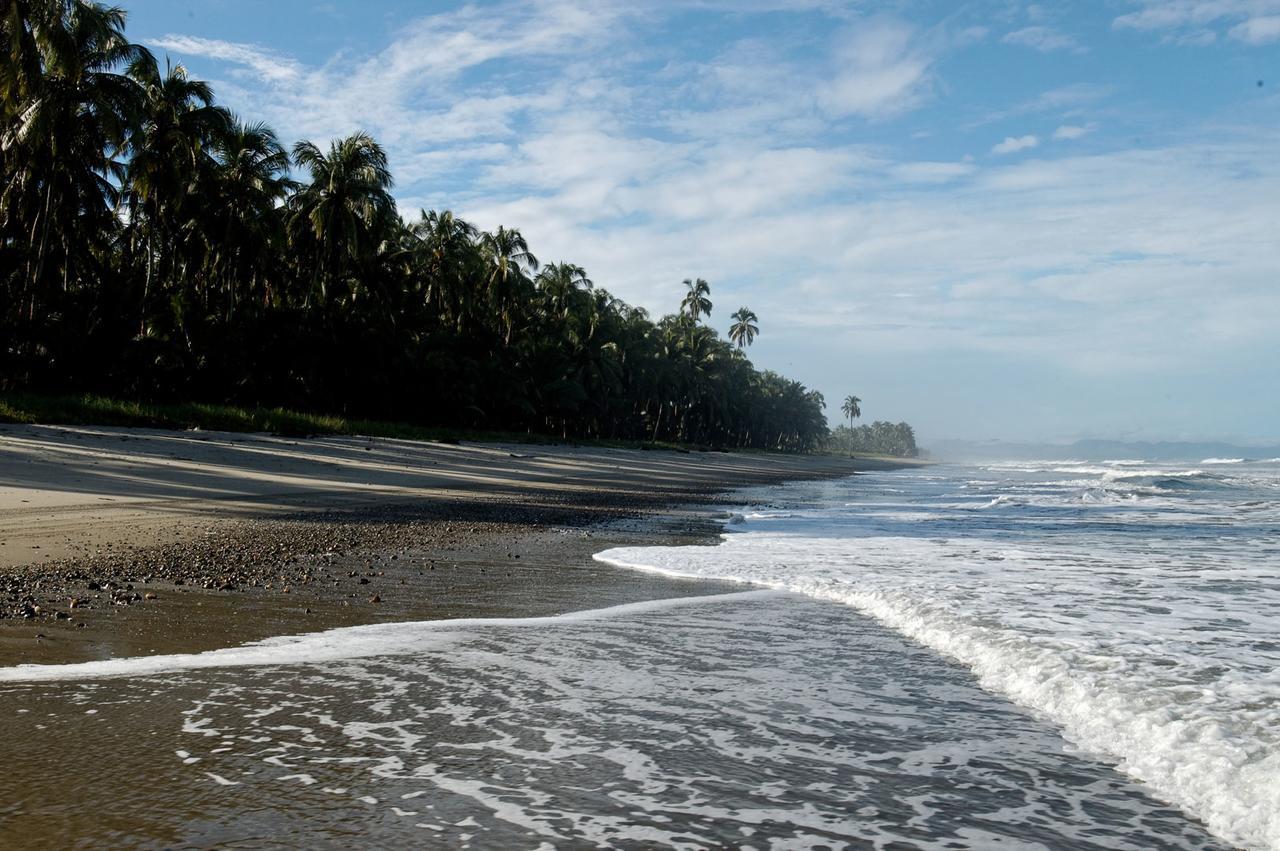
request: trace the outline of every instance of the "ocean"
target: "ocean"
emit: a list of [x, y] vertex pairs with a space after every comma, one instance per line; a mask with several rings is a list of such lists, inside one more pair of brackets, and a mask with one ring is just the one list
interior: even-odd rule
[[680, 575], [734, 579], [848, 607], [970, 671], [983, 691], [1006, 698], [1058, 730], [1070, 750], [1108, 763], [1231, 842], [1254, 848], [1280, 848], [1280, 460], [1205, 459], [1195, 464], [1151, 464], [1138, 460], [1002, 463], [863, 476], [847, 481], [792, 486], [742, 513], [718, 547], [617, 550], [599, 556], [612, 563]]
[[[141, 846], [425, 846], [472, 848], [655, 847], [824, 848], [1280, 848], [1280, 460], [1204, 459], [1193, 464], [1149, 464], [1136, 460], [945, 465], [743, 492], [718, 545], [611, 549], [596, 555], [603, 563], [683, 577], [728, 580], [724, 593], [538, 618], [404, 623], [349, 628], [201, 654], [1, 669], [8, 781], [0, 775], [0, 838], [7, 817], [68, 819], [99, 843]], [[96, 805], [83, 812], [44, 804], [30, 777], [80, 783]], [[83, 757], [78, 766], [42, 766], [42, 739]]]

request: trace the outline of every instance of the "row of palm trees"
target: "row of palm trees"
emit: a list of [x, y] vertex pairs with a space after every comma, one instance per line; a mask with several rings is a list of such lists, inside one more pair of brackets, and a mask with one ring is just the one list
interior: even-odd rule
[[0, 387], [277, 405], [437, 424], [605, 438], [677, 441], [801, 450], [815, 447], [828, 433], [821, 395], [772, 372], [755, 370], [744, 353], [760, 333], [758, 317], [745, 306], [734, 313], [727, 341], [707, 324], [713, 310], [708, 282], [690, 278], [678, 311], [657, 320], [607, 293], [574, 263], [538, 261], [518, 229], [481, 230], [448, 211], [424, 211], [406, 221], [397, 210], [387, 155], [374, 139], [360, 132], [323, 147], [303, 140], [287, 151], [269, 126], [242, 120], [217, 103], [209, 86], [126, 39], [124, 12], [85, 0], [0, 0], [0, 338]]
[[893, 423], [886, 421], [877, 421], [855, 427], [841, 425], [832, 432], [826, 443], [826, 451], [834, 453], [869, 453], [902, 457], [917, 457], [919, 453], [913, 428], [905, 422]]

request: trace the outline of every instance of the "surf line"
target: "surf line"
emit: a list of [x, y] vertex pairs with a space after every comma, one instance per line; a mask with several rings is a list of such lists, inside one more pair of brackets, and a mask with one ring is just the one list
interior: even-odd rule
[[337, 628], [315, 633], [274, 637], [234, 647], [194, 653], [121, 658], [55, 665], [29, 664], [0, 668], [0, 683], [34, 683], [121, 677], [137, 677], [216, 668], [307, 664], [383, 656], [404, 655], [460, 639], [474, 632], [495, 627], [533, 627], [612, 619], [681, 607], [744, 602], [776, 596], [785, 593], [768, 589], [651, 600], [548, 616], [513, 618], [475, 618], [402, 622]]

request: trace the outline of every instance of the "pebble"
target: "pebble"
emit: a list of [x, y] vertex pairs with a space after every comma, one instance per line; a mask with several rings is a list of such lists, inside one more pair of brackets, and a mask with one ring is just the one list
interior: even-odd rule
[[[44, 604], [70, 601], [69, 608], [79, 611], [104, 604], [128, 608], [133, 602], [159, 600], [157, 592], [137, 593], [132, 583], [159, 583], [214, 592], [291, 593], [306, 585], [335, 602], [347, 596], [343, 584], [370, 585], [370, 577], [386, 577], [386, 570], [371, 570], [373, 560], [413, 564], [413, 559], [399, 559], [411, 550], [435, 549], [435, 556], [418, 561], [431, 572], [439, 555], [498, 536], [509, 536], [549, 527], [581, 527], [696, 497], [708, 502], [707, 491], [682, 490], [678, 493], [623, 494], [607, 492], [539, 497], [539, 503], [492, 500], [483, 504], [425, 503], [375, 506], [366, 509], [318, 511], [280, 519], [228, 521], [157, 545], [107, 545], [81, 556], [11, 568], [0, 580], [0, 619], [55, 620], [71, 617]], [[329, 573], [324, 565], [358, 558], [366, 565], [367, 577], [338, 563], [347, 578]], [[376, 593], [369, 601], [382, 601]]]

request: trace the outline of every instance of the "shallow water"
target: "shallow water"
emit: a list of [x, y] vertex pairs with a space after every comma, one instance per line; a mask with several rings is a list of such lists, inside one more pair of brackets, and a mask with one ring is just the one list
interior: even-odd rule
[[[397, 655], [280, 665], [193, 669], [194, 656], [169, 660], [166, 674], [9, 685], [1, 734], [25, 744], [0, 780], [1, 820], [9, 838], [152, 846], [338, 846], [349, 844], [508, 848], [615, 846], [892, 847], [1206, 848], [1214, 841], [1176, 810], [1153, 799], [1141, 786], [1093, 759], [1068, 752], [1052, 726], [976, 686], [966, 670], [848, 610], [789, 594], [751, 594], [624, 608], [591, 617], [386, 631]], [[69, 791], [67, 767], [41, 766], [53, 741], [79, 754], [79, 790]], [[331, 656], [335, 642], [309, 641], [292, 649], [296, 658]]]

